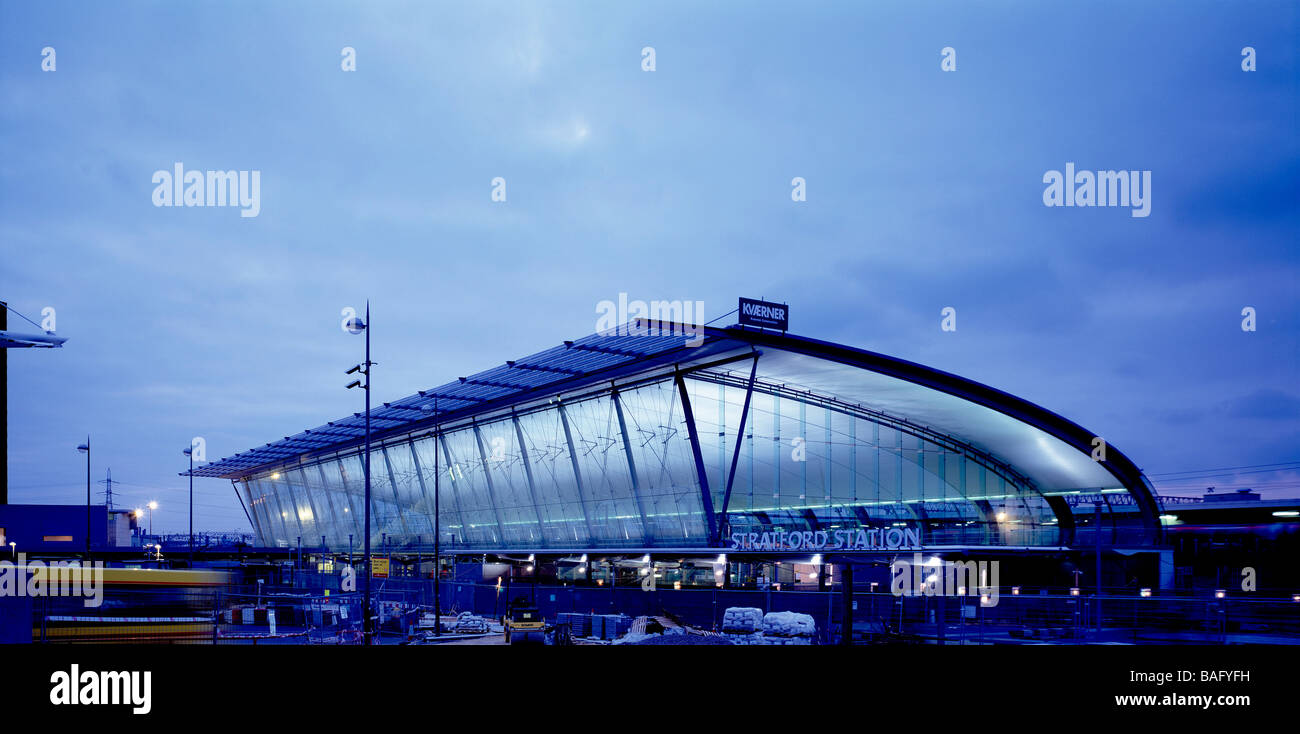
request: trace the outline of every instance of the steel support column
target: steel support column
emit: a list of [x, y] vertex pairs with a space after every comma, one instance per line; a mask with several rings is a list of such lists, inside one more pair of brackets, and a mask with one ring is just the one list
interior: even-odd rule
[[841, 568], [842, 600], [841, 635], [840, 644], [846, 646], [853, 645], [853, 564], [846, 559]]
[[394, 500], [394, 506], [405, 537], [409, 539], [412, 534], [402, 511], [402, 505], [397, 490], [397, 484], [390, 460], [385, 446], [381, 446], [378, 450], [382, 453], [387, 474], [389, 478]]
[[498, 541], [504, 546], [506, 539], [500, 504], [497, 497], [479, 426], [476, 422], [473, 426], [473, 431], [485, 476], [489, 499], [492, 505], [498, 532]]
[[631, 480], [631, 485], [642, 527], [644, 542], [648, 545], [653, 545], [653, 535], [640, 490], [639, 480], [620, 397], [619, 391], [615, 388], [612, 392], [612, 398], [616, 411]]
[[582, 510], [589, 541], [594, 540], [595, 535], [593, 529], [587, 499], [572, 435], [571, 427], [564, 404], [560, 403], [557, 408], [561, 419], [568, 449], [575, 478], [577, 492]]
[[[423, 474], [423, 469], [419, 459], [418, 454], [414, 447], [414, 439], [408, 437], [407, 444], [412, 457], [414, 467], [421, 493], [423, 499], [426, 507], [433, 507], [437, 504], [430, 497]], [[437, 447], [435, 443], [434, 450], [436, 455]], [[431, 528], [435, 524], [431, 522], [430, 524]]]
[[[527, 447], [521, 425], [516, 414], [512, 413], [511, 417], [514, 427], [527, 482], [531, 501], [536, 514], [539, 543], [546, 543], [545, 527], [540, 499], [537, 493]], [[534, 581], [536, 578], [536, 570], [540, 565], [535, 564]]]
[[717, 519], [714, 513], [714, 508], [702, 455], [698, 434], [687, 389], [681, 372], [676, 372], [675, 378], [683, 407], [685, 420], [688, 430], [688, 434], [697, 471], [697, 477], [700, 487], [702, 508], [707, 522], [708, 537], [710, 544], [716, 546], [719, 541]]
[[447, 470], [452, 481], [452, 489], [451, 494], [456, 513], [460, 519], [460, 524], [462, 531], [462, 542], [470, 542], [469, 533], [470, 529], [466, 519], [460, 496], [460, 489], [459, 480], [456, 475], [458, 468], [451, 455], [445, 437], [445, 431], [440, 431], [437, 440], [442, 449], [442, 453], [447, 465]]
[[759, 352], [754, 352], [753, 357], [753, 362], [744, 400], [734, 452], [725, 487], [721, 511], [723, 522], [727, 524], [727, 516], [736, 469], [739, 460], [742, 443], [744, 438], [756, 374]]
[[[249, 512], [248, 507], [243, 498], [239, 493], [238, 480], [231, 479], [231, 483], [237, 497], [246, 515], [257, 536], [261, 537], [262, 534], [258, 523], [254, 521], [252, 516]], [[246, 493], [248, 493], [247, 482], [244, 480], [244, 488]], [[249, 493], [249, 502], [251, 502], [251, 493]], [[137, 526], [139, 519], [137, 516]]]

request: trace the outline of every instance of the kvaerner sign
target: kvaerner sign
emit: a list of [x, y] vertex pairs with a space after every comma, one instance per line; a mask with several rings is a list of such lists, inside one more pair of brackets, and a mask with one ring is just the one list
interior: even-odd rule
[[785, 305], [744, 298], [739, 298], [739, 306], [740, 324], [788, 331], [788, 310]]
[[740, 551], [799, 550], [830, 551], [918, 549], [922, 547], [920, 530], [916, 528], [861, 528], [814, 531], [788, 531], [781, 529], [768, 532], [732, 533], [730, 539], [730, 549]]

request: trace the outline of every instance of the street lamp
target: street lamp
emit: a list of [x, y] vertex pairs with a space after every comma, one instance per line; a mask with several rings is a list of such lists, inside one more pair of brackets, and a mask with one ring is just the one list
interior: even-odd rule
[[158, 507], [158, 503], [155, 501], [150, 501], [147, 506], [149, 510], [149, 523], [148, 521], [149, 529], [149, 535], [152, 536], [152, 512]]
[[[442, 611], [440, 593], [440, 570], [441, 566], [440, 545], [441, 532], [440, 525], [440, 470], [438, 444], [440, 437], [440, 426], [435, 424], [433, 435], [434, 468], [435, 480], [434, 505], [434, 553], [435, 557], [434, 570], [434, 594], [436, 622], [435, 627], [435, 636], [441, 637], [441, 623]], [[433, 413], [436, 421], [438, 397], [435, 393], [432, 409], [427, 405], [421, 406], [421, 411], [425, 413]]]
[[365, 320], [353, 316], [346, 322], [346, 329], [353, 334], [365, 333], [365, 362], [348, 370], [345, 374], [354, 374], [359, 372], [365, 376], [364, 386], [358, 379], [345, 386], [349, 389], [360, 387], [365, 391], [365, 440], [363, 468], [364, 472], [364, 559], [365, 568], [364, 585], [364, 607], [363, 630], [364, 644], [371, 645], [371, 468], [370, 445], [370, 412], [371, 384], [370, 375], [372, 364], [370, 357], [370, 321], [369, 304], [367, 300]]
[[189, 460], [189, 539], [189, 544], [190, 566], [193, 567], [194, 557], [193, 515], [193, 447], [192, 444], [183, 451], [183, 455], [187, 456]]
[[90, 442], [88, 435], [85, 443], [77, 447], [77, 450], [86, 454], [87, 465], [86, 472], [86, 522], [87, 526], [86, 539], [86, 559], [89, 563], [91, 551], [91, 484], [90, 469], [91, 465]]

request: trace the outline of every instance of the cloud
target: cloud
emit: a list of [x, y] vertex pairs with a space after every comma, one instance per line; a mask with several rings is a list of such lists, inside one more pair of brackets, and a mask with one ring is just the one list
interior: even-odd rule
[[1221, 408], [1227, 417], [1255, 421], [1300, 421], [1300, 396], [1276, 389], [1260, 389], [1243, 396], [1225, 402]]

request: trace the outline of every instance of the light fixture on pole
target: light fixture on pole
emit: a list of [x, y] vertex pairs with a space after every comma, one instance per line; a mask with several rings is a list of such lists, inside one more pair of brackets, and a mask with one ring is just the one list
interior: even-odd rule
[[149, 518], [148, 527], [149, 535], [152, 536], [152, 513], [158, 506], [157, 502], [151, 500], [147, 506], [149, 510]]
[[77, 450], [86, 454], [87, 465], [86, 472], [87, 481], [86, 502], [86, 559], [88, 564], [90, 560], [91, 550], [91, 481], [90, 477], [91, 457], [90, 439], [88, 435], [85, 443], [77, 447]]
[[[440, 577], [441, 564], [440, 545], [441, 530], [440, 525], [440, 467], [438, 446], [440, 429], [436, 423], [432, 435], [434, 461], [435, 488], [434, 495], [434, 554], [435, 558], [433, 574], [434, 578], [435, 624], [435, 636], [441, 636], [441, 623], [442, 613], [440, 591], [441, 582]], [[433, 406], [425, 405], [420, 408], [423, 413], [432, 413], [437, 419], [437, 404], [438, 398], [435, 393]]]
[[373, 364], [370, 358], [370, 321], [369, 304], [367, 300], [365, 320], [354, 316], [346, 322], [346, 328], [353, 335], [365, 333], [365, 362], [348, 370], [346, 374], [362, 373], [365, 377], [364, 386], [360, 380], [355, 380], [347, 385], [347, 389], [359, 387], [365, 391], [365, 440], [363, 468], [364, 472], [364, 573], [363, 644], [371, 645], [371, 544], [370, 539], [371, 529], [371, 477], [370, 430], [371, 368]]

